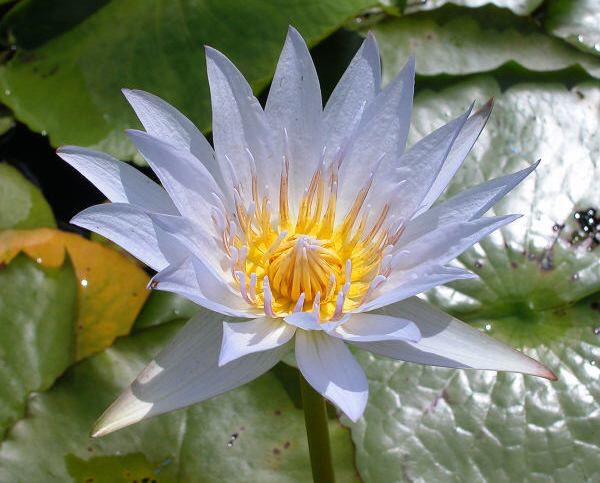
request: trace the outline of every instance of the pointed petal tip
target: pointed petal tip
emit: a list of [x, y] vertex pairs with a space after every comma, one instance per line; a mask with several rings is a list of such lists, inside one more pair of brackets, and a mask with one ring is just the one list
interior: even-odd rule
[[110, 431], [107, 431], [105, 427], [101, 424], [101, 420], [98, 420], [95, 424], [91, 431], [89, 435], [92, 438], [99, 438], [106, 435], [110, 433]]
[[299, 32], [295, 27], [290, 24], [288, 27], [287, 35], [290, 36], [295, 36], [300, 38], [300, 39], [304, 40]]
[[216, 57], [225, 55], [221, 53], [221, 52], [214, 48], [208, 45], [204, 44], [204, 48], [206, 57], [209, 58], [213, 59]]
[[486, 103], [477, 110], [474, 114], [475, 116], [479, 116], [485, 118], [485, 120], [489, 119], [495, 102], [495, 98], [494, 97], [490, 97]]
[[90, 435], [94, 438], [105, 436], [116, 431], [134, 424], [147, 418], [154, 404], [149, 401], [144, 401], [135, 396], [130, 385], [121, 394], [104, 412], [95, 423], [93, 427]]
[[138, 89], [126, 88], [122, 88], [121, 91], [124, 96], [126, 99], [130, 104], [138, 98], [144, 96], [146, 96], [157, 97], [152, 94], [148, 92]]
[[60, 146], [56, 148], [55, 153], [66, 161], [69, 161], [63, 156], [68, 156], [73, 154], [77, 154], [77, 152], [82, 152], [80, 151], [88, 150], [88, 148], [84, 148], [79, 146], [71, 145], [63, 145], [65, 146]]
[[542, 364], [538, 362], [538, 371], [533, 375], [552, 381], [556, 381], [558, 380], [558, 376], [552, 371], [548, 368]]
[[364, 42], [364, 45], [369, 47], [370, 48], [374, 48], [378, 53], [378, 46], [377, 39], [373, 32], [372, 31], [368, 31], [367, 35]]
[[416, 68], [416, 59], [415, 55], [411, 53], [408, 58], [402, 70], [405, 71], [410, 72], [411, 75], [414, 79]]

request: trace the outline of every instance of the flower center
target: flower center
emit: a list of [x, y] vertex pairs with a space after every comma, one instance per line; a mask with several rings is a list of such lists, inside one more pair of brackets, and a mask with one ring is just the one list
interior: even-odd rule
[[341, 279], [343, 263], [336, 251], [333, 243], [328, 240], [319, 240], [306, 235], [294, 235], [284, 240], [269, 258], [267, 272], [273, 292], [278, 296], [297, 301], [303, 293], [305, 302], [313, 302], [318, 293], [322, 302], [328, 301], [338, 288], [338, 284]]
[[289, 164], [286, 158], [280, 180], [278, 210], [274, 211], [267, 193], [259, 195], [257, 175], [253, 174], [251, 192], [245, 201], [239, 183], [235, 189], [235, 213], [215, 213], [213, 220], [221, 235], [224, 248], [230, 260], [232, 276], [238, 285], [242, 297], [250, 304], [263, 308], [268, 317], [284, 316], [295, 311], [312, 311], [319, 315], [320, 320], [332, 320], [361, 305], [373, 290], [389, 276], [391, 255], [387, 255], [386, 249], [397, 241], [403, 230], [403, 223], [388, 219], [389, 206], [385, 205], [375, 217], [363, 206], [371, 185], [372, 177], [368, 179], [341, 220], [336, 222], [336, 214], [339, 161], [332, 163], [326, 170], [323, 163], [315, 172], [299, 203], [296, 216], [292, 215], [288, 205], [288, 178]]

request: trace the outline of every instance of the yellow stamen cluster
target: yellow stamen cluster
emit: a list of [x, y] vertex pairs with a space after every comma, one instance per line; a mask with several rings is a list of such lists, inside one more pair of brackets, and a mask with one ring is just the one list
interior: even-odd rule
[[339, 165], [334, 162], [327, 170], [322, 165], [314, 174], [299, 204], [296, 217], [292, 219], [288, 197], [288, 181], [289, 163], [285, 160], [280, 180], [278, 213], [273, 213], [268, 195], [259, 196], [257, 175], [252, 177], [252, 200], [248, 207], [244, 205], [239, 189], [236, 190], [235, 209], [236, 229], [232, 229], [230, 219], [223, 233], [223, 242], [231, 260], [231, 271], [245, 300], [249, 303], [264, 309], [267, 315], [283, 316], [295, 311], [314, 311], [323, 320], [336, 319], [344, 313], [359, 306], [373, 289], [389, 275], [385, 262], [385, 248], [396, 242], [402, 227], [386, 225], [389, 208], [386, 204], [374, 220], [366, 214], [359, 217], [371, 186], [371, 178], [359, 192], [342, 221], [335, 224]]

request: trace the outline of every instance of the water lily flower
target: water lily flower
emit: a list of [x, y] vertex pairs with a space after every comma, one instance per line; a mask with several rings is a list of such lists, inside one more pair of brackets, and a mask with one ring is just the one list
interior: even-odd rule
[[224, 55], [207, 47], [206, 61], [211, 93], [214, 149], [186, 116], [154, 95], [136, 90], [123, 90], [146, 131], [130, 130], [126, 133], [161, 181], [162, 187], [131, 166], [99, 152], [78, 147], [62, 147], [57, 153], [98, 187], [112, 203], [91, 207], [78, 214], [71, 222], [109, 238], [157, 272], [150, 284], [151, 288], [177, 293], [219, 315], [204, 311], [191, 319], [101, 417], [93, 435], [104, 435], [138, 421], [202, 401], [238, 387], [265, 373], [293, 349], [299, 370], [310, 385], [354, 421], [360, 418], [368, 401], [368, 381], [348, 345], [400, 360], [437, 366], [519, 372], [554, 379], [554, 375], [540, 363], [444, 313], [415, 296], [431, 288], [455, 280], [474, 278], [474, 273], [447, 264], [485, 236], [518, 218], [514, 215], [486, 217], [481, 216], [536, 168], [536, 164], [474, 187], [434, 205], [472, 147], [491, 113], [491, 102], [473, 113], [472, 108], [406, 149], [412, 108], [415, 62], [411, 57], [396, 78], [382, 89], [378, 48], [372, 34], [366, 38], [323, 109], [317, 74], [306, 45], [297, 31], [290, 27], [264, 109], [237, 68]]

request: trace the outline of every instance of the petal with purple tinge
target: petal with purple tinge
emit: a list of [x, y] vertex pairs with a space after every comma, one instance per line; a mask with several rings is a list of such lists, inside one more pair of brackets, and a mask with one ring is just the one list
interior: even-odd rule
[[[271, 85], [265, 109], [266, 114], [274, 134], [277, 136], [280, 152], [287, 155], [290, 163], [289, 170], [290, 208], [294, 214], [301, 197], [319, 163], [323, 144], [322, 113], [322, 102], [319, 82], [314, 64], [304, 40], [294, 28], [290, 27]], [[285, 140], [284, 129], [287, 134], [287, 144]]]
[[485, 213], [537, 168], [539, 161], [515, 173], [496, 178], [468, 189], [439, 204], [413, 219], [408, 223], [402, 237], [402, 243], [405, 244], [438, 228], [455, 223], [477, 219]]
[[[206, 46], [206, 59], [212, 106], [212, 123], [213, 137], [217, 158], [223, 169], [223, 176], [229, 187], [229, 191], [240, 183], [247, 189], [251, 189], [252, 174], [256, 174], [260, 184], [258, 188], [262, 191], [265, 185], [271, 186], [270, 195], [275, 196], [281, 170], [281, 156], [276, 156], [272, 135], [267, 118], [260, 104], [253, 94], [252, 89], [237, 68], [222, 53]], [[234, 171], [229, 170], [230, 161]], [[274, 203], [279, 202], [275, 198]]]
[[155, 95], [140, 90], [130, 89], [122, 89], [123, 93], [135, 112], [147, 133], [168, 143], [179, 146], [183, 146], [202, 162], [215, 178], [219, 177], [220, 171], [216, 162], [214, 150], [204, 136], [190, 120], [175, 108]]
[[461, 130], [433, 183], [421, 204], [419, 212], [426, 210], [433, 204], [445, 189], [468, 154], [482, 131], [490, 116], [493, 105], [493, 99], [490, 99], [485, 105], [471, 116], [469, 118]]
[[57, 154], [64, 160], [83, 175], [111, 201], [115, 203], [129, 203], [151, 212], [171, 214], [179, 214], [166, 191], [160, 186], [135, 168], [106, 154], [86, 148], [71, 146], [65, 146], [57, 149]]
[[296, 334], [296, 340], [295, 353], [298, 366], [304, 377], [314, 389], [342, 410], [352, 421], [356, 422], [363, 414], [368, 398], [368, 382], [364, 372], [344, 342], [321, 331], [309, 331], [299, 330]]
[[455, 368], [467, 368], [524, 373], [553, 380], [557, 377], [542, 364], [526, 355], [439, 310], [417, 298], [411, 298], [379, 310], [383, 314], [411, 319], [416, 323], [421, 333], [421, 339], [416, 343], [394, 341], [355, 343], [357, 347], [392, 358], [422, 364]]
[[347, 142], [352, 130], [356, 126], [365, 107], [373, 100], [380, 90], [381, 78], [381, 69], [379, 52], [375, 38], [370, 32], [356, 54], [329, 98], [324, 110], [323, 124], [324, 124], [326, 144], [330, 147], [326, 156], [327, 161], [332, 160], [337, 147], [342, 146]]
[[154, 225], [149, 215], [141, 209], [133, 205], [122, 203], [110, 203], [112, 204], [97, 205], [86, 209], [78, 214], [71, 220], [73, 224], [97, 233], [117, 244], [148, 266], [158, 271], [186, 256], [189, 252], [180, 242], [169, 236]]
[[293, 336], [296, 331], [295, 327], [287, 324], [281, 319], [275, 319], [266, 317], [262, 317], [246, 322], [223, 322], [223, 336], [219, 361], [219, 367], [250, 353], [274, 349], [288, 342]]
[[145, 419], [191, 405], [219, 395], [251, 381], [272, 368], [291, 349], [287, 344], [272, 350], [247, 355], [222, 367], [218, 365], [223, 329], [221, 316], [204, 311], [192, 319], [140, 374], [136, 379], [103, 414], [95, 425], [92, 435], [96, 437], [102, 436]]
[[252, 318], [264, 315], [263, 311], [244, 301], [240, 293], [235, 291], [230, 284], [226, 282], [222, 276], [201, 260], [192, 255], [176, 263], [170, 265], [155, 275], [150, 282], [150, 287], [160, 290], [178, 294], [210, 310], [232, 317]]
[[384, 315], [363, 313], [361, 314], [353, 314], [349, 321], [341, 325], [329, 334], [338, 336], [347, 341], [358, 342], [369, 342], [389, 340], [395, 340], [417, 342], [420, 340], [421, 336], [420, 330], [416, 324], [410, 320]]
[[225, 200], [221, 189], [205, 166], [183, 146], [175, 146], [154, 137], [142, 131], [127, 130], [128, 136], [156, 174], [167, 191], [181, 214], [206, 227], [207, 230], [212, 230], [213, 226], [211, 222], [212, 207], [220, 205], [215, 199], [214, 193], [221, 200]]

